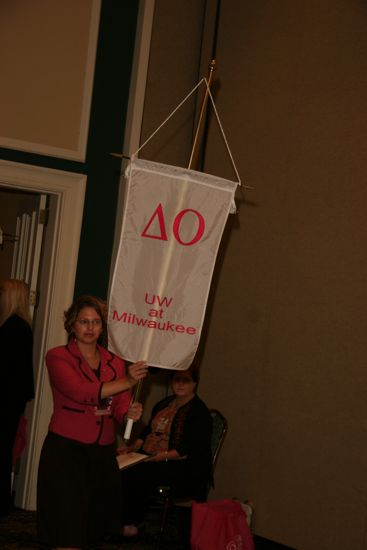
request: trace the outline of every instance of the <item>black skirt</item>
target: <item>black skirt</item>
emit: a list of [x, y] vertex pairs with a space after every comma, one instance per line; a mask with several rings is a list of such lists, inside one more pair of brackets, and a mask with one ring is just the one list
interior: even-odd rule
[[119, 532], [121, 528], [121, 504], [120, 475], [116, 459], [115, 445], [102, 446], [95, 444], [86, 444], [48, 432], [42, 449], [39, 466], [37, 494], [37, 513], [38, 535], [41, 542], [52, 547], [75, 547], [82, 548], [102, 540], [105, 535]]

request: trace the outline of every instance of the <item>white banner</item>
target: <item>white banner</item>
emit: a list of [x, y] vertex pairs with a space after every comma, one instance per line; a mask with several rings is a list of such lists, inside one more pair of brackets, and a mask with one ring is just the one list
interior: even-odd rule
[[180, 370], [188, 368], [193, 361], [199, 342], [215, 260], [225, 224], [234, 199], [234, 193], [238, 183], [182, 168], [136, 159], [129, 164], [123, 224], [111, 288], [109, 306], [109, 348], [127, 360], [133, 362], [143, 359], [151, 366]]

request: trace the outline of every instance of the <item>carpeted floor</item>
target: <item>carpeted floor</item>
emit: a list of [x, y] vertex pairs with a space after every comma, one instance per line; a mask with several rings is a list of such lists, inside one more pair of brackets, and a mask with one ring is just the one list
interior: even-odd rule
[[[34, 549], [41, 550], [45, 550], [44, 546], [40, 544], [37, 538], [36, 525], [36, 512], [29, 512], [19, 509], [15, 509], [10, 516], [5, 519], [0, 520], [0, 550], [30, 550]], [[154, 550], [158, 539], [159, 529], [159, 518], [157, 517], [143, 529], [137, 538], [125, 540], [121, 537], [117, 537], [106, 542], [91, 550], [120, 550], [125, 547], [130, 550]], [[176, 549], [181, 548], [177, 532], [173, 532], [172, 526], [168, 523], [167, 530], [162, 539], [160, 546], [161, 550]]]
[[[37, 541], [36, 524], [36, 513], [26, 511], [19, 509], [14, 509], [11, 515], [4, 519], [0, 519], [0, 550], [47, 550]], [[159, 533], [160, 510], [151, 510], [146, 527], [142, 530], [137, 539], [131, 540], [125, 540], [121, 537], [115, 540], [111, 540], [90, 550], [121, 550], [125, 548], [128, 550], [156, 550]], [[171, 513], [165, 532], [161, 540], [160, 550], [181, 550], [189, 548], [184, 544], [182, 534], [182, 526], [187, 518], [185, 517], [178, 517]], [[293, 550], [282, 545], [254, 536], [255, 550]]]

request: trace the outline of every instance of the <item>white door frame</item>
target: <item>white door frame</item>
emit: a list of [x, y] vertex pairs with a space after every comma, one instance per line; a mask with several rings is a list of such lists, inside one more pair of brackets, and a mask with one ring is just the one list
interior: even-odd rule
[[52, 396], [43, 359], [48, 348], [64, 343], [63, 312], [72, 302], [74, 289], [86, 184], [86, 175], [0, 160], [0, 187], [48, 194], [57, 197], [56, 217], [52, 239], [52, 249], [49, 261], [50, 269], [43, 290], [46, 294], [46, 307], [40, 325], [37, 345], [39, 360], [36, 370], [36, 394], [28, 434], [29, 441], [25, 467], [24, 481], [20, 497], [20, 504], [24, 509], [36, 510], [36, 496], [37, 472], [40, 452], [52, 411]]

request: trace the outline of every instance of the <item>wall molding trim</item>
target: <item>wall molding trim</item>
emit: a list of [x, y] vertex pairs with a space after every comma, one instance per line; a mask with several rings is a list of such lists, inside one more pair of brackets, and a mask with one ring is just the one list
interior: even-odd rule
[[[101, 7], [101, 0], [93, 0], [76, 6], [72, 0], [68, 0], [58, 6], [54, 3], [45, 11], [43, 2], [33, 2], [31, 6], [13, 3], [7, 15], [0, 23], [0, 35], [5, 43], [12, 36], [19, 41], [19, 49], [9, 49], [5, 67], [0, 62], [0, 67], [5, 74], [0, 92], [0, 118], [2, 118], [2, 129], [0, 135], [0, 147], [70, 160], [84, 162], [86, 157], [96, 58]], [[69, 21], [73, 21], [72, 29], [65, 28]], [[60, 54], [60, 40], [64, 41], [62, 54]], [[9, 112], [9, 101], [13, 105]], [[41, 45], [43, 54], [39, 55]], [[32, 18], [29, 25], [27, 18]]]

